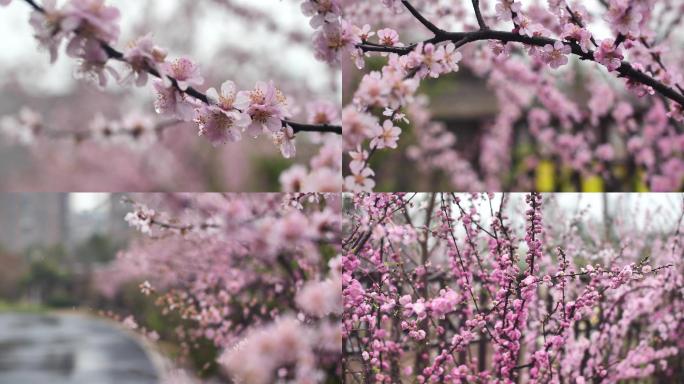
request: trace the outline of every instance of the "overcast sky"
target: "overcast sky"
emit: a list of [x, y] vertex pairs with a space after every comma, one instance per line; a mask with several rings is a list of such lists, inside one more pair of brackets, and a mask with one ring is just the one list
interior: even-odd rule
[[[622, 220], [633, 223], [637, 228], [641, 228], [652, 223], [653, 218], [646, 214], [659, 210], [659, 215], [655, 218], [657, 227], [674, 228], [681, 212], [684, 194], [676, 193], [609, 193], [607, 199], [610, 214], [619, 215]], [[573, 214], [586, 210], [588, 219], [602, 222], [603, 214], [603, 193], [557, 193], [553, 194], [559, 207], [569, 214], [564, 219], [571, 219]], [[507, 207], [517, 214], [508, 213], [510, 218], [514, 219], [520, 217], [519, 213], [524, 206], [525, 193], [514, 193], [509, 195], [509, 203]], [[490, 222], [489, 204], [485, 201], [479, 201], [478, 212], [485, 222]], [[500, 205], [501, 194], [496, 193], [493, 202], [494, 209]], [[427, 204], [426, 194], [418, 197], [423, 207]], [[552, 194], [544, 194], [545, 198]], [[454, 213], [459, 209], [454, 207]], [[466, 201], [467, 196], [461, 198]]]

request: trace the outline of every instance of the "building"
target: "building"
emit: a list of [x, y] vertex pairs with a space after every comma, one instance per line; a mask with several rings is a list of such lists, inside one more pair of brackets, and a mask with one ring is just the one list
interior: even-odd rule
[[20, 251], [31, 245], [52, 245], [61, 243], [66, 244], [70, 242], [70, 211], [68, 194], [62, 193], [0, 193], [0, 245], [7, 250], [15, 252]]
[[60, 244], [68, 248], [76, 245], [95, 234], [101, 234], [111, 237], [114, 241], [123, 242], [129, 238], [132, 232], [123, 218], [130, 209], [131, 207], [122, 202], [122, 194], [107, 194], [97, 206], [86, 209], [77, 209], [74, 203], [73, 196], [63, 193], [0, 193], [0, 247], [12, 252], [20, 252], [31, 246], [48, 246]]

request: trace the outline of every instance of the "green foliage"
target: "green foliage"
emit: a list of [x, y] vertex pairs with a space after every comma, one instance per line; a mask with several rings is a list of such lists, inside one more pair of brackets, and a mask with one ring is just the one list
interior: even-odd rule
[[292, 166], [293, 162], [280, 156], [275, 156], [266, 158], [256, 157], [253, 160], [255, 169], [257, 175], [261, 175], [261, 177], [254, 178], [259, 185], [255, 185], [258, 189], [276, 191], [280, 190], [280, 186], [279, 177], [282, 172]]
[[78, 304], [77, 300], [73, 297], [72, 293], [74, 286], [72, 281], [73, 277], [70, 271], [65, 268], [64, 260], [66, 254], [62, 247], [52, 247], [42, 251], [36, 250], [29, 254], [34, 258], [30, 263], [27, 271], [23, 276], [21, 280], [21, 285], [26, 295], [39, 300], [49, 307], [56, 307], [61, 308], [74, 306]]
[[[155, 294], [148, 296], [142, 294], [139, 287], [140, 281], [132, 281], [121, 288], [117, 296], [107, 304], [109, 310], [122, 315], [132, 315], [140, 326], [144, 327], [149, 331], [154, 331], [158, 333], [165, 353], [174, 358], [180, 357], [180, 341], [175, 331], [177, 327], [188, 328], [188, 320], [182, 319], [177, 312], [163, 313], [160, 307], [155, 304]], [[219, 350], [211, 343], [204, 339], [200, 340], [191, 345], [187, 359], [192, 365], [200, 376], [207, 377], [214, 375], [219, 371], [216, 361], [219, 356]]]
[[19, 313], [32, 313], [37, 314], [44, 313], [47, 309], [43, 306], [31, 303], [23, 302], [11, 302], [0, 300], [0, 313], [6, 312]]
[[21, 297], [40, 302], [48, 307], [61, 308], [78, 306], [91, 300], [94, 296], [90, 286], [90, 273], [95, 265], [102, 264], [113, 260], [121, 245], [116, 243], [106, 236], [95, 234], [76, 246], [73, 251], [69, 251], [62, 245], [29, 247], [20, 258], [23, 264], [20, 272], [15, 272], [21, 277], [13, 284], [16, 291], [13, 298]]
[[95, 234], [76, 247], [73, 253], [76, 261], [86, 264], [100, 264], [112, 261], [121, 247], [121, 245], [117, 244], [108, 237], [100, 234]]

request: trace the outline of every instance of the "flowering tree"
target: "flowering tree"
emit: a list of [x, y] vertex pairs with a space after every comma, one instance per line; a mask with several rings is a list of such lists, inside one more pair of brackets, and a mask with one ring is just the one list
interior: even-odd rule
[[[341, 330], [339, 320], [342, 312], [340, 238], [340, 197], [333, 194], [324, 196], [263, 194], [242, 195], [191, 194], [187, 195], [135, 195], [134, 210], [125, 218], [145, 236], [118, 257], [117, 261], [100, 272], [99, 285], [103, 292], [113, 294], [123, 282], [138, 281], [143, 294], [154, 296], [165, 313], [180, 315], [190, 325], [177, 329], [176, 336], [187, 353], [198, 341], [207, 340], [223, 351], [218, 362], [230, 378], [241, 383], [333, 383], [340, 377]], [[125, 323], [135, 328], [139, 326], [129, 317]]]
[[345, 214], [343, 248], [343, 342], [345, 378], [350, 382], [375, 383], [519, 383], [613, 383], [624, 380], [654, 377], [669, 383], [684, 378], [682, 359], [684, 323], [684, 271], [682, 246], [684, 207], [671, 218], [666, 210], [652, 210], [643, 229], [636, 225], [638, 215], [624, 211], [603, 223], [594, 222], [584, 209], [571, 214], [554, 203], [555, 196], [534, 194], [522, 196], [464, 195], [358, 194], [351, 198], [349, 212]]
[[[462, 191], [538, 189], [534, 182], [535, 173], [569, 173], [570, 184], [578, 191], [582, 180], [600, 176], [603, 190], [633, 190], [646, 187], [658, 191], [680, 191], [684, 177], [684, 163], [682, 152], [684, 92], [680, 68], [681, 51], [677, 49], [682, 7], [679, 1], [621, 0], [586, 2], [559, 0], [521, 2], [516, 0], [476, 1], [387, 0], [370, 2], [344, 0], [345, 53], [358, 69], [371, 68], [357, 76], [352, 68], [345, 69], [347, 103], [342, 112], [347, 160], [345, 189], [357, 191], [375, 188], [375, 169], [383, 169], [383, 160], [370, 161], [381, 150], [402, 148], [409, 162], [425, 173], [431, 189], [445, 184]], [[458, 137], [441, 123], [432, 120], [421, 86], [438, 78], [445, 83], [458, 79], [459, 66], [484, 80], [496, 98], [498, 110], [474, 142], [464, 146], [475, 149], [470, 157], [455, 147]], [[400, 146], [402, 132], [410, 128], [413, 138], [410, 146]], [[558, 183], [541, 188], [554, 190], [563, 188]], [[409, 186], [418, 185], [418, 180], [411, 180]]]
[[[42, 135], [65, 137], [82, 144], [92, 139], [121, 141], [122, 137], [137, 144], [153, 141], [160, 136], [162, 130], [174, 121], [195, 123], [199, 133], [215, 146], [242, 140], [244, 135], [254, 138], [264, 135], [270, 136], [285, 158], [295, 157], [295, 135], [306, 131], [316, 142], [323, 144], [317, 159], [312, 160], [309, 168], [298, 166], [282, 176], [283, 188], [288, 190], [335, 191], [340, 189], [339, 174], [342, 168], [338, 161], [329, 159], [340, 146], [339, 108], [333, 103], [325, 101], [311, 102], [306, 105], [306, 113], [301, 113], [303, 108], [293, 104], [272, 80], [259, 82], [250, 90], [240, 90], [232, 80], [226, 80], [218, 87], [210, 88], [204, 92], [199, 89], [205, 82], [198, 63], [187, 57], [168, 59], [166, 49], [156, 46], [151, 33], [137, 38], [122, 51], [115, 49], [120, 33], [120, 11], [115, 7], [106, 5], [104, 0], [71, 0], [60, 6], [53, 0], [48, 0], [40, 4], [32, 0], [24, 0], [33, 10], [30, 21], [38, 44], [50, 53], [51, 61], [56, 61], [61, 44], [66, 41], [66, 53], [77, 61], [76, 75], [104, 87], [113, 79], [124, 85], [145, 86], [151, 78], [155, 96], [154, 109], [165, 119], [156, 123], [147, 116], [140, 118], [125, 116], [111, 120], [96, 117], [88, 130], [65, 131], [59, 127], [50, 127], [41, 116], [37, 116], [27, 109], [18, 116], [5, 118], [2, 125], [3, 132], [25, 144]], [[339, 15], [316, 2], [305, 1], [302, 7], [303, 12], [311, 19], [311, 25], [320, 30], [315, 32], [315, 36], [332, 33], [333, 25], [339, 24]], [[314, 48], [317, 58], [323, 55], [318, 42]], [[295, 121], [303, 114], [306, 121]], [[336, 157], [342, 157], [339, 148]]]

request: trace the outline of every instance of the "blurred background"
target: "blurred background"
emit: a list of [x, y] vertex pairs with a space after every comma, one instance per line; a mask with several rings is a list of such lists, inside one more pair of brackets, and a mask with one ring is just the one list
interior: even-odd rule
[[176, 328], [183, 325], [183, 321], [173, 314], [164, 315], [151, 298], [142, 294], [138, 280], [125, 283], [114, 292], [103, 290], [111, 279], [126, 279], [107, 274], [106, 265], [136, 237], [123, 218], [131, 206], [121, 200], [125, 195], [80, 193], [66, 194], [31, 193], [0, 193], [0, 322], [0, 383], [146, 383], [171, 382], [176, 367], [183, 366], [211, 377], [216, 352], [210, 345], [196, 345], [189, 356], [179, 357], [180, 346], [171, 341], [156, 343], [157, 339], [167, 337], [171, 340]]
[[[285, 160], [268, 137], [249, 139], [213, 148], [206, 139], [199, 137], [194, 124], [180, 124], [166, 130], [161, 141], [147, 148], [89, 142], [78, 144], [68, 139], [38, 139], [28, 145], [0, 136], [0, 189], [7, 191], [161, 191], [203, 191], [226, 190], [241, 191], [280, 190], [278, 175], [294, 163], [307, 165], [320, 147], [320, 138], [315, 134], [302, 134], [297, 137], [298, 154], [295, 159]], [[115, 47], [121, 49], [138, 37], [151, 32], [156, 44], [169, 50], [169, 58], [188, 56], [200, 64], [206, 84], [199, 89], [218, 88], [226, 80], [234, 80], [240, 89], [252, 89], [256, 81], [272, 80], [288, 97], [297, 114], [296, 121], [304, 121], [306, 104], [316, 99], [339, 104], [341, 72], [314, 59], [311, 39], [314, 31], [301, 11], [299, 1], [196, 0], [108, 0], [107, 4], [118, 7], [121, 12], [121, 36]], [[155, 123], [162, 122], [153, 109], [154, 94], [151, 83], [141, 88], [123, 87], [111, 81], [104, 91], [72, 76], [76, 63], [61, 50], [58, 61], [51, 66], [48, 53], [39, 50], [29, 23], [30, 7], [22, 1], [16, 1], [0, 10], [0, 35], [9, 37], [0, 40], [0, 116], [17, 116], [25, 106], [40, 116], [46, 129], [56, 131], [85, 131], [99, 112], [109, 120], [120, 120], [132, 114], [151, 117]]]

